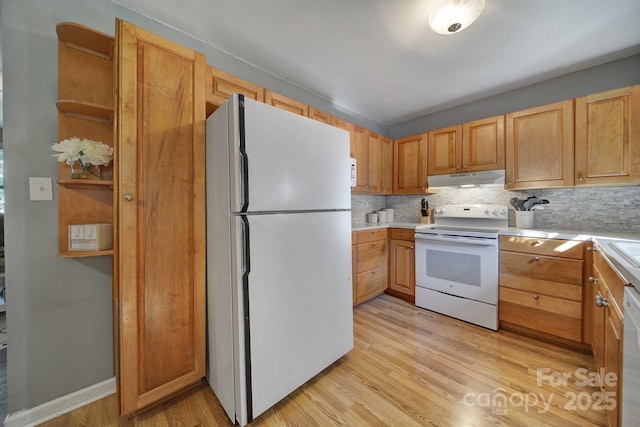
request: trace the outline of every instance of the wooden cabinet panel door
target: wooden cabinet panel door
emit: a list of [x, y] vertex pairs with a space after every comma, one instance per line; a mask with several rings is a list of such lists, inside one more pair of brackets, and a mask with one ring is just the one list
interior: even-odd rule
[[462, 142], [462, 124], [428, 132], [428, 175], [437, 175], [457, 173], [462, 172], [461, 158]]
[[636, 85], [576, 99], [575, 185], [627, 185], [640, 183], [640, 85]]
[[373, 193], [382, 193], [382, 188], [382, 145], [380, 135], [371, 131], [368, 131], [369, 151], [369, 191]]
[[545, 188], [573, 187], [574, 154], [574, 139], [573, 100], [565, 101], [507, 114], [506, 119], [506, 189]]
[[312, 107], [308, 107], [308, 117], [314, 119], [314, 120], [322, 122], [326, 124], [331, 124], [332, 120], [332, 116], [330, 114], [320, 110], [318, 110]]
[[202, 379], [205, 372], [205, 101], [205, 56], [117, 19], [116, 30], [117, 58], [116, 173], [114, 193], [117, 217], [114, 257], [114, 276], [117, 317], [116, 333], [117, 361], [117, 384], [121, 415], [131, 414], [151, 405]]
[[265, 89], [264, 96], [264, 102], [268, 104], [287, 111], [300, 115], [307, 117], [309, 116], [309, 111], [307, 105], [303, 103], [271, 91]]
[[616, 427], [620, 425], [621, 416], [620, 409], [622, 401], [621, 396], [622, 365], [621, 360], [623, 351], [622, 346], [621, 334], [623, 325], [620, 316], [615, 308], [609, 306], [605, 308], [606, 313], [604, 337], [604, 365], [605, 371], [609, 375], [604, 377], [603, 389], [607, 396], [614, 396], [617, 400], [617, 405], [613, 408], [607, 411], [607, 418], [611, 427]]
[[205, 95], [206, 99], [206, 103], [211, 105], [214, 109], [222, 104], [234, 93], [238, 93], [242, 94], [247, 98], [253, 99], [263, 103], [264, 99], [264, 90], [262, 87], [213, 67], [207, 65], [206, 70], [206, 91]]
[[427, 134], [416, 135], [394, 140], [394, 183], [393, 194], [416, 194], [423, 193], [427, 187]]
[[415, 295], [415, 256], [414, 243], [409, 241], [399, 240], [391, 240], [390, 245], [390, 269], [389, 288], [396, 291], [409, 295]]
[[381, 167], [382, 179], [382, 183], [381, 194], [392, 194], [393, 186], [393, 142], [390, 138], [381, 136], [382, 154], [382, 162]]
[[469, 172], [502, 169], [504, 169], [504, 158], [505, 154], [504, 139], [504, 115], [468, 122], [463, 124], [462, 158], [462, 168], [463, 172]]
[[364, 192], [369, 191], [369, 184], [370, 180], [369, 171], [369, 166], [370, 162], [369, 155], [369, 144], [368, 131], [365, 129], [358, 126], [354, 125], [352, 129], [352, 133], [354, 140], [355, 156], [357, 164], [356, 187], [352, 188], [352, 191], [357, 192]]

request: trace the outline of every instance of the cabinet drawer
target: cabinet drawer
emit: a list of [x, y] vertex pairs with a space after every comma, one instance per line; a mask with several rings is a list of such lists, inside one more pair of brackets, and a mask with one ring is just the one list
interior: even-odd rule
[[366, 230], [357, 232], [358, 238], [357, 243], [362, 243], [371, 242], [377, 240], [383, 240], [387, 238], [387, 228], [380, 228], [378, 229]]
[[383, 293], [387, 287], [387, 266], [374, 269], [357, 274], [356, 297], [356, 303], [361, 302]]
[[540, 294], [513, 289], [500, 287], [499, 308], [499, 320], [507, 322], [578, 342], [582, 341], [582, 303]]
[[387, 265], [387, 241], [384, 240], [358, 244], [357, 249], [357, 271], [359, 273], [376, 268], [382, 267]]
[[537, 238], [513, 236], [500, 236], [500, 250], [516, 252], [522, 252], [535, 255], [542, 255], [555, 257], [576, 259], [580, 260], [583, 259], [583, 245], [581, 241], [568, 240], [562, 239], [555, 239]]
[[394, 228], [390, 228], [390, 238], [394, 240], [414, 241], [414, 237], [415, 231], [411, 229]]
[[525, 277], [525, 278], [534, 279], [578, 285], [582, 284], [582, 270], [583, 264], [582, 260], [567, 259], [500, 251], [500, 275], [506, 274]]

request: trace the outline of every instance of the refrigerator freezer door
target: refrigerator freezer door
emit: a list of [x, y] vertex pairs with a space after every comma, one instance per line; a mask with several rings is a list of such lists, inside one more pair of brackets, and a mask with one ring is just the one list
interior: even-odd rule
[[[353, 328], [350, 212], [318, 212], [299, 214], [255, 215], [248, 216], [249, 244], [250, 248], [248, 290], [249, 322], [250, 347], [245, 355], [250, 361], [250, 375], [251, 403], [254, 418], [265, 411], [353, 348]], [[242, 218], [238, 217], [236, 223], [241, 228]], [[242, 424], [242, 416], [237, 419]]]
[[[226, 136], [232, 146], [229, 151], [231, 183], [231, 212], [240, 212], [243, 204], [248, 198], [248, 212], [272, 212], [335, 209], [351, 209], [350, 184], [350, 137], [347, 131], [249, 99], [244, 100], [244, 118], [237, 106], [238, 98], [236, 94], [230, 100], [228, 113], [229, 127], [235, 130]], [[244, 139], [246, 161], [244, 165], [240, 145]], [[242, 179], [247, 179], [248, 195], [242, 195], [245, 184]]]

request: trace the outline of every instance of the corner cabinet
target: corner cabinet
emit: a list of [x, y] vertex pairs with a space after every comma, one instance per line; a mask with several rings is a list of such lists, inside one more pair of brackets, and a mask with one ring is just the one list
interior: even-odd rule
[[205, 315], [206, 311], [205, 266], [205, 56], [121, 20], [116, 20], [116, 115], [115, 126], [117, 167], [114, 176], [115, 241], [114, 260], [114, 288], [116, 319], [117, 382], [121, 415], [132, 414], [150, 406], [201, 380], [205, 373]]
[[[56, 28], [58, 39], [58, 100], [56, 104], [58, 111], [58, 141], [73, 137], [93, 139], [113, 147], [113, 119], [114, 115], [113, 100], [113, 37], [75, 23], [60, 23]], [[102, 166], [100, 180], [83, 179], [71, 179], [70, 166], [63, 163], [58, 163], [58, 204], [59, 256], [71, 258], [105, 255], [111, 255], [114, 250], [90, 251], [70, 251], [68, 241], [69, 225], [80, 224], [113, 223], [113, 163], [106, 167]]]

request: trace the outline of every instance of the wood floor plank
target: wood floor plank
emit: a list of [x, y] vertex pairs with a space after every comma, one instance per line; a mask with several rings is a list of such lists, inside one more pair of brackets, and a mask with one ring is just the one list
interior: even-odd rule
[[[606, 421], [603, 410], [570, 408], [573, 396], [596, 397], [597, 388], [576, 384], [576, 369], [582, 368], [587, 372], [595, 372], [592, 355], [507, 331], [492, 331], [419, 308], [399, 299], [383, 295], [354, 308], [354, 349], [259, 417], [250, 425], [264, 427], [291, 426], [548, 426], [604, 426]], [[203, 384], [132, 419], [125, 419], [117, 417], [115, 397], [111, 396], [43, 424], [47, 427], [68, 426], [228, 426], [232, 425], [210, 388]], [[540, 374], [542, 368], [550, 375], [570, 375], [566, 383], [559, 386]]]

